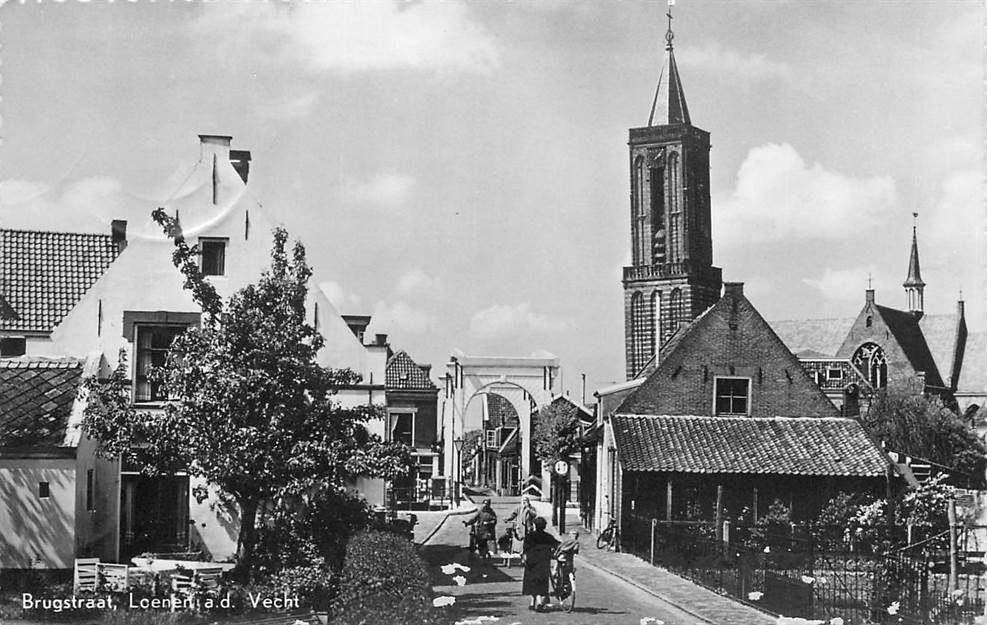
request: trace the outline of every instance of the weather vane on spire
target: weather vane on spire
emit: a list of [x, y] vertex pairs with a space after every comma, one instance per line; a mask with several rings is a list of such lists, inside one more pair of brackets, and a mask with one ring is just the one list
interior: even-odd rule
[[674, 36], [672, 29], [672, 21], [673, 17], [671, 11], [671, 7], [673, 7], [675, 3], [675, 0], [668, 0], [668, 10], [666, 14], [668, 21], [667, 29], [665, 37], [667, 44], [667, 49], [671, 49]]

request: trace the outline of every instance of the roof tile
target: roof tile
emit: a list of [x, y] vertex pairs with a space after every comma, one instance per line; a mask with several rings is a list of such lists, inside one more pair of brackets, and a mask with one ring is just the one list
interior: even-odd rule
[[878, 477], [885, 474], [890, 462], [854, 419], [842, 418], [773, 418], [631, 415], [613, 415], [612, 422], [615, 440], [623, 470], [698, 473], [734, 473]]
[[0, 447], [16, 447], [34, 445], [60, 445], [63, 441], [75, 398], [82, 380], [83, 360], [70, 358], [56, 359], [45, 359], [22, 357], [14, 359], [0, 359]]
[[45, 232], [0, 229], [0, 326], [2, 330], [50, 332], [106, 270], [119, 252], [110, 235], [81, 233]]

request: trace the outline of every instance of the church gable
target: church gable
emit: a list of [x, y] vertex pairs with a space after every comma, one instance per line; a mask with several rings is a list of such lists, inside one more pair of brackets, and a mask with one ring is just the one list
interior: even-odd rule
[[943, 381], [919, 323], [920, 314], [887, 308], [874, 303], [874, 290], [868, 290], [865, 304], [836, 355], [840, 358], [848, 358], [868, 379], [874, 388], [881, 388], [890, 384], [916, 384], [922, 382], [927, 386], [942, 387]]
[[836, 409], [803, 370], [799, 362], [744, 295], [741, 283], [726, 284], [723, 297], [683, 333], [675, 347], [666, 354], [653, 374], [622, 403], [617, 412], [629, 414], [776, 417], [838, 417]]

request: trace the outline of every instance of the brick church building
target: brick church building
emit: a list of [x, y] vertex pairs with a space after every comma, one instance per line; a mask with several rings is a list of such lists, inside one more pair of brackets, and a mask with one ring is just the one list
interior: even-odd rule
[[[763, 513], [773, 500], [783, 501], [797, 518], [811, 518], [830, 496], [841, 490], [881, 494], [903, 486], [902, 472], [865, 432], [856, 418], [873, 392], [898, 381], [948, 400], [966, 396], [968, 405], [987, 398], [987, 367], [980, 366], [987, 350], [971, 349], [962, 302], [953, 315], [924, 315], [924, 285], [919, 268], [917, 227], [914, 231], [905, 288], [906, 311], [879, 305], [870, 288], [855, 318], [767, 322], [743, 293], [742, 283], [723, 284], [721, 269], [713, 265], [709, 173], [710, 133], [693, 125], [673, 52], [673, 34], [669, 26], [664, 63], [646, 127], [629, 129], [631, 265], [623, 269], [626, 382], [597, 392], [601, 420], [596, 451], [597, 502], [590, 514], [603, 524], [612, 516], [621, 524], [646, 518], [674, 519], [705, 517], [720, 507]], [[730, 502], [718, 500], [725, 489]]]

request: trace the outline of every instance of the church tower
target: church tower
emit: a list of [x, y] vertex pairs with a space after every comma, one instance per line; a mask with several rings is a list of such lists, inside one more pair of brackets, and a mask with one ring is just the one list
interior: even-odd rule
[[669, 14], [665, 56], [647, 126], [629, 129], [632, 265], [623, 269], [626, 374], [628, 379], [636, 377], [655, 357], [660, 347], [678, 328], [681, 323], [691, 321], [719, 299], [722, 281], [720, 268], [712, 266], [711, 218], [709, 180], [709, 133], [692, 125], [673, 52], [671, 18]]
[[917, 241], [917, 213], [913, 213], [913, 237], [909, 261], [908, 273], [903, 286], [905, 290], [907, 303], [907, 310], [919, 316], [923, 315], [924, 309], [924, 288], [925, 284], [921, 277]]

